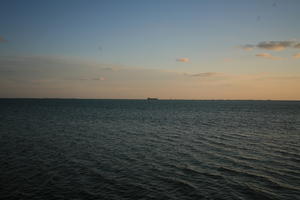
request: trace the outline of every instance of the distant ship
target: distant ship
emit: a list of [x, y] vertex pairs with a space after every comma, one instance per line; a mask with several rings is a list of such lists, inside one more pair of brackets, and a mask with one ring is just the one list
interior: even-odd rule
[[158, 100], [158, 98], [152, 98], [148, 97], [147, 100]]

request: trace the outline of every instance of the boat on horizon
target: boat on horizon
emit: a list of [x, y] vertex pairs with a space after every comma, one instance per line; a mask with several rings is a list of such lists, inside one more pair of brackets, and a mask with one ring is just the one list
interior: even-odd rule
[[158, 98], [152, 98], [148, 97], [147, 100], [158, 100]]

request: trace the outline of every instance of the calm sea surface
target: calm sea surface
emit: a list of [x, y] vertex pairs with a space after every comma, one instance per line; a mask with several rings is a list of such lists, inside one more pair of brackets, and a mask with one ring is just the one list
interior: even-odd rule
[[0, 199], [77, 199], [146, 199], [174, 199], [178, 200], [197, 199], [300, 199], [300, 102], [270, 101], [174, 101], [160, 100], [156, 101], [136, 100], [60, 100], [1, 99], [0, 104]]

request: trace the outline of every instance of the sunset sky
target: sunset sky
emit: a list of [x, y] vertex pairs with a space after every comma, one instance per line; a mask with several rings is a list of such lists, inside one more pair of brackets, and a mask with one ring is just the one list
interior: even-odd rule
[[0, 16], [0, 98], [105, 98], [138, 99], [153, 97], [164, 99], [251, 99], [300, 100], [300, 0], [294, 0], [223, 0], [110, 0], [56, 0], [32, 1], [2, 0]]

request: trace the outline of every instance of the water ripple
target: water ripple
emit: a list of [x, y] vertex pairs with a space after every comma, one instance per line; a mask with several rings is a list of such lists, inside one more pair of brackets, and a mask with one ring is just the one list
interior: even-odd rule
[[152, 102], [136, 100], [25, 100], [0, 100], [0, 199], [7, 199], [151, 199], [237, 199], [241, 200], [260, 199], [300, 199], [300, 129], [300, 102], [228, 101], [158, 101]]

